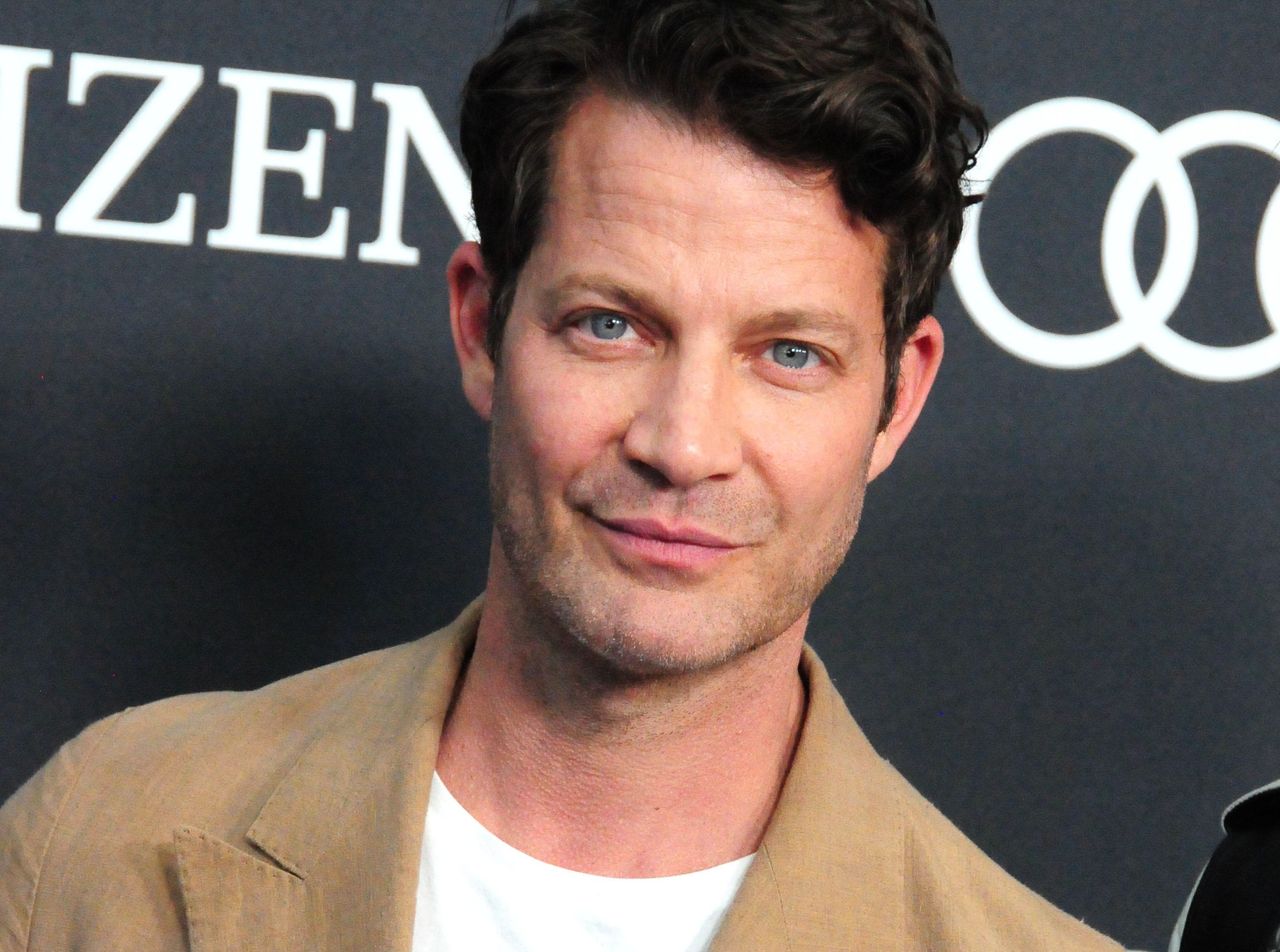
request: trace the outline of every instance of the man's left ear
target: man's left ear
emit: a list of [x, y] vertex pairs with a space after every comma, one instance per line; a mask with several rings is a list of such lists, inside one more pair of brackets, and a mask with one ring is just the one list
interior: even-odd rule
[[903, 347], [893, 414], [887, 425], [877, 436], [872, 452], [868, 475], [868, 482], [888, 468], [918, 418], [935, 378], [943, 355], [944, 343], [942, 328], [932, 315], [924, 317]]

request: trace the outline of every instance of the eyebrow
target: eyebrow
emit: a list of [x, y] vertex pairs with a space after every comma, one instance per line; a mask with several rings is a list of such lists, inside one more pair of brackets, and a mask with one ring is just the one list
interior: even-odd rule
[[543, 294], [543, 303], [553, 309], [559, 308], [565, 298], [575, 293], [590, 292], [632, 311], [664, 318], [669, 317], [664, 309], [644, 291], [624, 285], [612, 279], [597, 275], [575, 273], [565, 276]]
[[829, 309], [786, 308], [754, 315], [745, 322], [745, 327], [754, 333], [784, 336], [789, 332], [795, 332], [842, 339], [852, 348], [857, 349], [860, 342], [860, 336], [855, 329], [855, 322], [851, 317]]
[[[750, 316], [740, 325], [748, 334], [775, 334], [783, 337], [788, 331], [844, 340], [852, 349], [860, 349], [860, 336], [855, 330], [855, 321], [851, 316], [836, 310], [820, 307], [815, 308], [795, 307], [762, 312]], [[544, 293], [544, 303], [552, 309], [558, 309], [567, 297], [575, 293], [588, 292], [624, 309], [671, 323], [671, 315], [646, 292], [601, 275], [572, 273], [561, 279]]]

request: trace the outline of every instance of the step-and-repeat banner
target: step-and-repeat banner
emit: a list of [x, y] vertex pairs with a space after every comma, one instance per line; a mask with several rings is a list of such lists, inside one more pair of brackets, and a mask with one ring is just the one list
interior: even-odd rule
[[[449, 340], [441, 268], [468, 225], [468, 181], [456, 151], [457, 97], [467, 68], [499, 29], [500, 4], [489, 0], [148, 3], [16, 0], [0, 16], [0, 790], [4, 798], [69, 736], [107, 712], [178, 692], [255, 686], [297, 670], [418, 635], [446, 621], [482, 587], [487, 541], [485, 433], [461, 400]], [[936, 0], [966, 80], [995, 126], [974, 178], [990, 197], [972, 216], [939, 310], [949, 350], [932, 402], [892, 472], [874, 485], [852, 557], [818, 605], [811, 636], [875, 744], [967, 832], [1015, 874], [1075, 914], [1133, 946], [1160, 947], [1214, 838], [1219, 809], [1240, 792], [1280, 776], [1280, 438], [1280, 9], [1273, 0], [1079, 0]]]

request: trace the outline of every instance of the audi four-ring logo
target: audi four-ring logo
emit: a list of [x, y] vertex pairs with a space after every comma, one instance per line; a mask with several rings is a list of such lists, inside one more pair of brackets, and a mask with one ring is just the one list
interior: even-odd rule
[[[1209, 147], [1244, 146], [1280, 158], [1280, 120], [1249, 112], [1217, 111], [1190, 117], [1161, 132], [1133, 112], [1109, 102], [1087, 98], [1061, 98], [1034, 104], [1010, 116], [994, 129], [970, 176], [979, 185], [991, 182], [1006, 163], [1022, 149], [1039, 140], [1060, 133], [1090, 133], [1109, 139], [1134, 154], [1110, 198], [1103, 221], [1101, 266], [1106, 290], [1118, 320], [1100, 329], [1080, 334], [1059, 334], [1035, 327], [1010, 311], [992, 289], [979, 254], [980, 205], [971, 206], [951, 273], [961, 300], [979, 327], [1006, 351], [1038, 365], [1065, 369], [1094, 368], [1140, 348], [1171, 369], [1204, 381], [1241, 381], [1280, 369], [1280, 188], [1273, 194], [1263, 214], [1256, 254], [1258, 290], [1271, 333], [1259, 341], [1239, 346], [1211, 346], [1188, 339], [1167, 326], [1188, 288], [1198, 252], [1198, 213], [1192, 187], [1181, 160]], [[1164, 253], [1150, 290], [1142, 290], [1134, 261], [1134, 238], [1140, 211], [1153, 187], [1161, 200], [1165, 221]]]

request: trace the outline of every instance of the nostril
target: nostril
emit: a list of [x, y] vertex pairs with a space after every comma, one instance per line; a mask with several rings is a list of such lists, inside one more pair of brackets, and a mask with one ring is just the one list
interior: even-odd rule
[[641, 460], [632, 458], [628, 462], [633, 472], [637, 474], [644, 482], [647, 487], [655, 489], [667, 489], [672, 488], [673, 484], [669, 478], [658, 468]]

